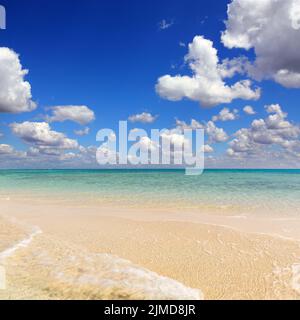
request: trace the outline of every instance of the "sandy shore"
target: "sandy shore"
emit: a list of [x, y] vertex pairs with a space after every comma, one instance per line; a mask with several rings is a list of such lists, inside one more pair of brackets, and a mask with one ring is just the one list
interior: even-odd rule
[[[204, 297], [206, 299], [300, 299], [299, 282], [300, 245], [296, 238], [298, 221], [290, 223], [278, 220], [257, 222], [235, 217], [223, 217], [189, 212], [185, 213], [167, 212], [160, 209], [152, 210], [100, 207], [102, 206], [56, 204], [52, 202], [10, 201], [2, 202], [0, 211], [6, 218], [0, 218], [0, 253], [12, 246], [16, 246], [23, 239], [29, 240], [1, 262], [5, 267], [7, 275], [7, 290], [0, 290], [0, 299], [72, 299], [76, 298], [91, 299], [113, 298], [117, 299], [144, 298], [196, 299]], [[19, 223], [10, 222], [6, 217], [15, 217]]]

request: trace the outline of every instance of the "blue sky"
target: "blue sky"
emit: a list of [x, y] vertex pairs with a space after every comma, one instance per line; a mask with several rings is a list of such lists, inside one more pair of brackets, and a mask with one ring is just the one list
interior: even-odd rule
[[[17, 113], [1, 112], [0, 131], [3, 135], [0, 139], [0, 144], [12, 146], [16, 151], [25, 152], [31, 147], [36, 148], [34, 143], [12, 131], [10, 123], [37, 122], [44, 122], [46, 115], [51, 115], [51, 107], [60, 106], [86, 106], [95, 112], [95, 120], [84, 125], [68, 120], [62, 122], [54, 121], [50, 122], [51, 130], [62, 133], [71, 139], [76, 139], [79, 145], [85, 147], [97, 145], [95, 138], [96, 132], [103, 127], [116, 128], [119, 120], [126, 120], [131, 115], [147, 112], [158, 116], [154, 123], [132, 123], [130, 127], [155, 128], [175, 128], [175, 118], [188, 123], [193, 119], [206, 123], [224, 108], [237, 109], [238, 115], [234, 121], [215, 121], [216, 126], [224, 129], [228, 136], [227, 140], [221, 143], [209, 142], [215, 151], [208, 156], [213, 159], [212, 166], [227, 166], [235, 159], [235, 166], [260, 166], [256, 160], [249, 160], [256, 151], [261, 147], [252, 142], [247, 151], [237, 152], [229, 160], [225, 150], [231, 149], [230, 141], [235, 138], [234, 134], [241, 128], [249, 128], [254, 120], [268, 117], [271, 113], [266, 112], [266, 105], [279, 104], [282, 113], [288, 113], [288, 117], [282, 117], [291, 125], [296, 127], [300, 120], [298, 103], [300, 96], [299, 83], [286, 85], [287, 79], [276, 81], [274, 74], [284, 69], [268, 71], [266, 76], [259, 77], [257, 69], [252, 75], [241, 73], [225, 80], [226, 84], [231, 85], [243, 79], [251, 79], [253, 88], [258, 87], [262, 89], [259, 99], [233, 99], [228, 103], [218, 103], [208, 107], [192, 98], [186, 97], [175, 101], [159, 94], [155, 87], [159, 78], [167, 74], [172, 75], [191, 76], [190, 64], [183, 59], [189, 50], [187, 45], [193, 42], [194, 36], [201, 36], [213, 42], [213, 47], [217, 49], [219, 61], [244, 56], [252, 63], [259, 55], [264, 56], [254, 38], [251, 42], [251, 47], [247, 50], [240, 43], [233, 48], [221, 42], [221, 32], [227, 30], [224, 21], [229, 19], [226, 6], [232, 1], [219, 0], [151, 1], [64, 1], [28, 1], [2, 0], [0, 4], [5, 5], [7, 16], [7, 30], [0, 30], [0, 47], [7, 47], [17, 53], [22, 67], [30, 71], [23, 79], [31, 84], [32, 99], [38, 106], [30, 112]], [[287, 160], [282, 159], [273, 165], [292, 167], [298, 163], [298, 137], [293, 137], [293, 150], [287, 150], [294, 154]], [[269, 143], [268, 147], [273, 152], [286, 148], [285, 140], [278, 143]], [[257, 114], [248, 116], [242, 109], [247, 105], [251, 105]], [[89, 135], [77, 136], [73, 131], [90, 127]], [[7, 166], [8, 157], [3, 153], [1, 159], [3, 166]], [[275, 8], [262, 8], [260, 14], [266, 14], [266, 10], [278, 10]], [[291, 66], [290, 72], [298, 72], [297, 67]], [[277, 141], [278, 135], [272, 131], [273, 140]], [[79, 150], [63, 150], [77, 154]], [[28, 162], [27, 166], [35, 166], [35, 162]], [[266, 67], [262, 64], [260, 68], [265, 72]], [[256, 22], [247, 20], [250, 26]], [[266, 33], [261, 29], [262, 39]], [[276, 42], [276, 34], [274, 36], [272, 44]]]

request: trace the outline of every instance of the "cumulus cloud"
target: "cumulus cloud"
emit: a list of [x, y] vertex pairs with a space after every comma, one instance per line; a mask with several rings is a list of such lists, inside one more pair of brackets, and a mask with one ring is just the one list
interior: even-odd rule
[[209, 138], [209, 141], [212, 143], [218, 143], [227, 141], [229, 137], [228, 136], [224, 129], [222, 128], [217, 127], [213, 121], [209, 121], [206, 126], [205, 130]]
[[52, 116], [47, 116], [46, 119], [49, 122], [63, 122], [69, 120], [69, 121], [73, 121], [82, 125], [85, 125], [89, 123], [94, 120], [95, 120], [95, 115], [93, 111], [86, 106], [79, 106], [69, 105], [67, 106], [55, 106], [50, 108], [52, 112]]
[[12, 131], [15, 135], [19, 137], [25, 142], [38, 148], [42, 150], [49, 149], [74, 149], [78, 148], [78, 142], [75, 140], [67, 138], [63, 133], [57, 132], [51, 129], [48, 123], [44, 122], [29, 122], [27, 121], [22, 123], [12, 123], [10, 126]]
[[153, 116], [151, 113], [144, 112], [140, 114], [137, 114], [129, 116], [128, 120], [131, 122], [151, 123], [153, 123], [157, 118], [157, 116]]
[[0, 153], [1, 163], [6, 160], [9, 161], [14, 160], [18, 160], [23, 159], [26, 155], [26, 153], [21, 151], [17, 151], [13, 146], [6, 144], [0, 144]]
[[218, 65], [218, 67], [220, 74], [222, 78], [231, 78], [235, 76], [237, 74], [246, 74], [250, 65], [248, 59], [245, 57], [236, 57], [238, 58], [229, 59], [227, 58], [222, 61], [222, 63]]
[[188, 124], [184, 121], [177, 119], [176, 120], [176, 127], [182, 129], [190, 129], [194, 130], [199, 129], [205, 129], [205, 124], [203, 123], [201, 123], [194, 119], [191, 119], [191, 120], [190, 124]]
[[74, 129], [74, 133], [79, 136], [84, 136], [89, 134], [90, 130], [90, 128], [88, 127], [83, 128], [85, 129], [75, 130]]
[[253, 107], [248, 105], [244, 107], [243, 110], [247, 115], [252, 115], [256, 114], [256, 113], [253, 108]]
[[226, 22], [226, 29], [222, 34], [222, 41], [225, 46], [229, 48], [242, 48], [248, 50], [253, 48], [256, 55], [256, 59], [253, 65], [249, 68], [249, 72], [254, 78], [259, 80], [271, 78], [285, 87], [296, 88], [300, 88], [300, 4], [299, 0], [233, 0], [228, 6], [228, 19]]
[[4, 47], [0, 47], [0, 113], [15, 113], [28, 112], [33, 110], [36, 108], [36, 104], [32, 101], [31, 88], [30, 83], [24, 80], [25, 76], [28, 74], [28, 70], [23, 69], [18, 56], [13, 50]]
[[[0, 144], [0, 167], [3, 168], [98, 168], [99, 166], [96, 160], [96, 153], [99, 147], [93, 146], [84, 146], [80, 145], [74, 140], [68, 139], [75, 142], [71, 143], [66, 141], [58, 143], [51, 142], [55, 139], [47, 139], [43, 137], [36, 138], [35, 134], [32, 140], [27, 138], [27, 133], [23, 132], [22, 131], [23, 141], [30, 146], [25, 152], [16, 151], [12, 146]], [[114, 137], [110, 137], [110, 139], [114, 139]]]
[[14, 150], [14, 148], [10, 145], [4, 144], [0, 144], [0, 155], [7, 154], [12, 154]]
[[44, 122], [24, 122], [22, 123], [12, 123], [10, 127], [13, 133], [29, 146], [27, 151], [16, 151], [12, 146], [6, 145], [0, 145], [1, 167], [13, 167], [36, 168], [50, 168], [83, 167], [96, 166], [95, 153], [96, 155], [96, 147], [92, 152], [90, 147], [85, 148], [79, 145], [77, 141], [68, 138], [62, 133], [52, 130], [48, 123]]
[[255, 119], [249, 128], [243, 128], [237, 131], [233, 140], [229, 142], [229, 148], [226, 153], [230, 156], [247, 157], [254, 155], [262, 154], [268, 151], [267, 147], [273, 147], [275, 146], [283, 148], [284, 151], [290, 154], [296, 155], [298, 154], [300, 130], [299, 126], [294, 124], [287, 120], [287, 113], [283, 112], [280, 105], [276, 104], [265, 106], [266, 111], [269, 115], [264, 119]]
[[238, 117], [238, 111], [239, 110], [235, 109], [232, 111], [231, 112], [229, 108], [223, 108], [218, 115], [212, 117], [212, 121], [216, 122], [217, 121], [232, 121], [237, 119]]
[[237, 71], [236, 62], [232, 67], [228, 62], [220, 64], [216, 49], [213, 46], [212, 41], [208, 40], [201, 36], [196, 36], [190, 44], [188, 53], [185, 57], [185, 61], [189, 66], [192, 72], [192, 76], [183, 76], [179, 75], [173, 76], [169, 75], [165, 75], [159, 78], [156, 87], [157, 93], [162, 97], [172, 101], [178, 101], [184, 98], [199, 102], [203, 107], [211, 107], [221, 103], [231, 103], [234, 99], [257, 100], [260, 96], [260, 89], [251, 87], [252, 84], [250, 80], [243, 80], [236, 82], [232, 85], [228, 85], [224, 82], [224, 78], [233, 76]]
[[96, 161], [96, 156], [97, 146], [79, 146], [71, 151], [67, 149], [62, 149], [55, 146], [50, 146], [30, 144], [30, 146], [27, 151], [18, 151], [12, 146], [5, 144], [0, 144], [0, 167], [3, 168], [98, 168], [98, 165]]
[[177, 119], [176, 122], [176, 128], [181, 130], [186, 129], [193, 129], [191, 130], [199, 129], [203, 129], [208, 138], [209, 143], [219, 143], [227, 141], [229, 137], [223, 128], [217, 127], [213, 121], [208, 121], [207, 123], [203, 123], [203, 124], [194, 119], [191, 120], [190, 125], [185, 122]]

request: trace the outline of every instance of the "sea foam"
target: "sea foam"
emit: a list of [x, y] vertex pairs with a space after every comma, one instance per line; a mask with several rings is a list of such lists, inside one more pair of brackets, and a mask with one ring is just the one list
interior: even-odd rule
[[[64, 266], [56, 266], [55, 271], [52, 275], [61, 282], [70, 287], [68, 291], [77, 288], [82, 288], [82, 292], [86, 291], [95, 294], [102, 299], [164, 299], [177, 300], [181, 299], [186, 300], [200, 300], [204, 298], [203, 293], [198, 289], [191, 288], [175, 280], [158, 274], [136, 265], [129, 261], [110, 254], [90, 254], [81, 261], [75, 256], [70, 257], [68, 262], [64, 261]], [[80, 272], [75, 271], [80, 269]]]
[[3, 261], [14, 254], [19, 249], [28, 247], [36, 235], [37, 235], [43, 232], [37, 227], [34, 227], [31, 233], [25, 238], [18, 242], [12, 246], [1, 252], [0, 253], [0, 262], [4, 263], [3, 262]]

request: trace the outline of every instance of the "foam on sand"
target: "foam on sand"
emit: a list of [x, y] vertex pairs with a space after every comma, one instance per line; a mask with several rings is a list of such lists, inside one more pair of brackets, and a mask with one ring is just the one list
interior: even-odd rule
[[179, 282], [170, 278], [163, 276], [136, 265], [129, 261], [110, 254], [86, 254], [83, 255], [70, 256], [61, 260], [62, 264], [51, 267], [52, 271], [52, 276], [64, 286], [66, 291], [70, 294], [72, 290], [80, 288], [82, 293], [87, 292], [87, 297], [95, 295], [99, 298], [104, 299], [164, 299], [177, 300], [181, 299], [186, 300], [199, 300], [203, 299], [203, 293], [198, 289], [190, 288]]
[[28, 247], [36, 235], [37, 235], [43, 232], [37, 227], [34, 227], [32, 231], [28, 236], [17, 243], [11, 247], [1, 252], [0, 253], [0, 262], [2, 262], [6, 259], [14, 254], [19, 249]]

